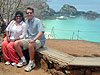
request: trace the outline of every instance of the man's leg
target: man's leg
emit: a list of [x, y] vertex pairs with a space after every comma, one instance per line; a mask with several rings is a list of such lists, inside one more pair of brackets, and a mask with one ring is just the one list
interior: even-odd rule
[[29, 72], [30, 71], [35, 67], [34, 64], [35, 59], [34, 61], [35, 49], [35, 42], [31, 42], [33, 43], [29, 43], [28, 48], [29, 48], [29, 52], [30, 60], [28, 65], [25, 69], [25, 71]]
[[23, 57], [24, 56], [22, 52], [22, 49], [23, 45], [21, 41], [19, 40], [17, 41], [15, 41], [14, 46], [16, 50], [16, 51], [20, 57]]
[[23, 44], [21, 40], [19, 40], [15, 42], [14, 46], [16, 50], [16, 51], [21, 58], [20, 62], [17, 64], [17, 68], [18, 66], [19, 68], [27, 64], [26, 61], [26, 60], [23, 54], [22, 50]]
[[29, 43], [29, 52], [30, 60], [34, 60], [35, 50], [35, 43]]

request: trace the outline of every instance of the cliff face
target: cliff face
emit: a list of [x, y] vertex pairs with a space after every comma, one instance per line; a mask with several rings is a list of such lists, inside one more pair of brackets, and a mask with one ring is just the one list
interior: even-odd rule
[[24, 3], [25, 8], [26, 6], [30, 6], [34, 8], [35, 12], [35, 16], [36, 16], [42, 19], [47, 19], [51, 16], [54, 16], [55, 12], [56, 13], [53, 9], [49, 8], [49, 7], [46, 3], [41, 0], [25, 0]]
[[85, 11], [79, 11], [73, 6], [67, 4], [63, 5], [63, 7], [58, 11], [60, 12], [55, 12], [53, 9], [49, 8], [49, 7], [46, 2], [43, 2], [43, 0], [24, 0], [23, 5], [24, 3], [24, 7], [29, 6], [33, 7], [35, 11], [35, 16], [39, 17], [37, 18], [46, 19], [55, 19], [56, 17], [63, 16], [68, 16], [66, 17], [75, 16], [77, 17], [78, 16], [82, 16], [88, 19], [93, 19], [100, 18], [100, 14], [97, 13], [93, 11], [83, 12]]

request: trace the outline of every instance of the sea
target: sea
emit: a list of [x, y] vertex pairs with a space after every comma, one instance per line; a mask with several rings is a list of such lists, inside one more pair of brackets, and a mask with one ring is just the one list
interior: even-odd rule
[[44, 26], [45, 32], [50, 32], [55, 38], [56, 39], [68, 39], [81, 40], [85, 40], [89, 41], [100, 42], [100, 18], [99, 18], [95, 20], [88, 20], [84, 18], [80, 17], [76, 17], [78, 18], [69, 18], [65, 20], [58, 20], [60, 19], [52, 20], [42, 20], [42, 22]]
[[[95, 20], [89, 20], [85, 18], [81, 17], [75, 17], [73, 16], [69, 18], [65, 17], [67, 18], [63, 20], [62, 19], [58, 19], [58, 18], [54, 20], [42, 20], [43, 26], [44, 24], [45, 32], [49, 32], [53, 35], [55, 39], [66, 39], [79, 40], [83, 40], [96, 42], [100, 42], [100, 18], [98, 18]], [[62, 4], [66, 4], [66, 3], [74, 6], [79, 10], [85, 11], [89, 11], [90, 9], [99, 13], [99, 12], [100, 4], [99, 6], [100, 1], [99, 0], [97, 1], [93, 0], [89, 1], [85, 0], [48, 0], [48, 5], [56, 11], [57, 11], [64, 5]], [[64, 17], [65, 16], [61, 16], [60, 18]], [[86, 7], [87, 5], [87, 9]], [[97, 8], [95, 7], [99, 7]]]

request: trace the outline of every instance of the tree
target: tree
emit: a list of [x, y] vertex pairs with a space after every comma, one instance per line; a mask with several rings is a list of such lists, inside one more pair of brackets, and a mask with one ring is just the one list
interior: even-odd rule
[[11, 20], [14, 14], [18, 9], [21, 3], [21, 0], [0, 0], [0, 11], [1, 13], [0, 14], [3, 19], [7, 19], [7, 22], [11, 21], [10, 20], [10, 18]]
[[[0, 32], [2, 28], [1, 27], [6, 27], [1, 25], [7, 24], [9, 23], [9, 22], [13, 17], [16, 11], [18, 10], [21, 3], [21, 0], [0, 0], [0, 27], [1, 29], [0, 28]], [[3, 22], [5, 22], [4, 19], [6, 20], [6, 23]]]

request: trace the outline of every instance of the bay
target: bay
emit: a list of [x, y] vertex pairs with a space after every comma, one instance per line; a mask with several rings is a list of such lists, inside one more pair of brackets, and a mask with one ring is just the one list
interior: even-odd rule
[[85, 19], [82, 17], [78, 17], [76, 18], [69, 18], [66, 20], [57, 20], [59, 19], [53, 20], [42, 20], [43, 24], [44, 24], [45, 30], [46, 32], [50, 32], [56, 39], [68, 39], [81, 40], [85, 40], [89, 41], [100, 42], [100, 19], [93, 20], [89, 20]]

